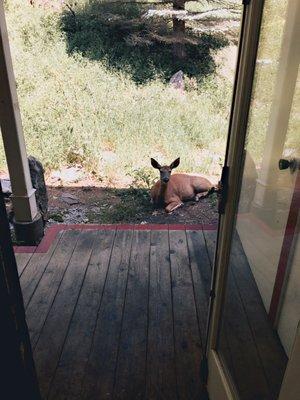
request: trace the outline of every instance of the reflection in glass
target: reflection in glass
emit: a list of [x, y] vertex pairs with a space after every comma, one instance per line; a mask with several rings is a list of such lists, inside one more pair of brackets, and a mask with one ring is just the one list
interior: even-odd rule
[[299, 60], [294, 52], [297, 39], [295, 35], [300, 6], [293, 1], [281, 0], [267, 0], [265, 3], [250, 112], [245, 153], [245, 161], [236, 227], [231, 253], [222, 326], [219, 336], [219, 352], [242, 399], [277, 399], [300, 317], [300, 270], [295, 267], [300, 265], [299, 206], [296, 193], [300, 190], [300, 172], [291, 173], [290, 169], [281, 170], [277, 167], [279, 159], [284, 158], [289, 160], [300, 156], [299, 113]]

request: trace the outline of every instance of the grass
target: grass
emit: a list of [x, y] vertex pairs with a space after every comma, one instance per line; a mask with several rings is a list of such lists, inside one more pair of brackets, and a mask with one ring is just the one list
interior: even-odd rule
[[[32, 6], [22, 0], [6, 0], [6, 14], [19, 98], [28, 153], [38, 157], [47, 169], [56, 169], [64, 165], [81, 164], [89, 172], [113, 185], [117, 178], [129, 175], [133, 181], [140, 180], [139, 186], [147, 186], [157, 173], [150, 167], [149, 158], [154, 157], [163, 163], [181, 156], [181, 170], [188, 172], [217, 173], [224, 153], [231, 94], [231, 83], [215, 75], [216, 66], [212, 56], [214, 52], [226, 45], [226, 38], [220, 36], [204, 35], [197, 37], [197, 44], [187, 46], [189, 56], [186, 62], [174, 63], [171, 53], [171, 44], [155, 42], [149, 44], [146, 40], [153, 29], [168, 38], [171, 28], [168, 22], [144, 22], [140, 17], [148, 6], [135, 4], [124, 5], [95, 1], [81, 0], [72, 5], [74, 13], [65, 8], [57, 10]], [[183, 96], [169, 85], [168, 80], [177, 69], [182, 69], [186, 75], [187, 90]], [[144, 42], [139, 45], [130, 41], [141, 32]], [[0, 165], [5, 166], [3, 149], [0, 149]], [[190, 32], [191, 37], [195, 38], [194, 32]]]

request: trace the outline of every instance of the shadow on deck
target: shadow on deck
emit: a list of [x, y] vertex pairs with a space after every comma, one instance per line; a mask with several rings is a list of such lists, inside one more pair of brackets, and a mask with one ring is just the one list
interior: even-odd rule
[[[206, 399], [200, 377], [200, 363], [203, 348], [215, 237], [215, 231], [189, 230], [83, 230], [73, 229], [59, 232], [48, 251], [44, 253], [16, 253], [27, 318], [41, 391], [44, 399], [159, 399], [164, 400], [182, 399], [186, 400]], [[253, 373], [264, 377], [264, 367], [262, 363]], [[243, 268], [253, 281], [249, 267], [243, 262]], [[236, 300], [243, 306], [243, 298], [239, 295]], [[244, 318], [249, 326], [256, 322]], [[253, 344], [260, 339], [252, 337]], [[255, 346], [257, 353], [261, 351], [259, 346]]]

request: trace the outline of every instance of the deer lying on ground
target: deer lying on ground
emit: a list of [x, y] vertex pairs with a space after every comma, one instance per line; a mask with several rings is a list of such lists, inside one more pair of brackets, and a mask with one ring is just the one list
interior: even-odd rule
[[200, 197], [204, 197], [216, 190], [211, 183], [205, 178], [198, 176], [181, 173], [170, 175], [173, 169], [179, 166], [180, 162], [180, 158], [178, 158], [169, 165], [161, 166], [155, 159], [151, 158], [151, 166], [160, 171], [160, 180], [155, 183], [150, 192], [151, 199], [155, 206], [165, 207], [165, 211], [169, 213], [182, 206], [184, 201], [194, 200], [198, 201]]

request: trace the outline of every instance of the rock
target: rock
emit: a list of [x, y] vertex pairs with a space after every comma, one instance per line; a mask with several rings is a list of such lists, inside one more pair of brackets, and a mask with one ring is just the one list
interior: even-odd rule
[[112, 151], [104, 151], [101, 153], [101, 157], [104, 162], [109, 164], [110, 163], [115, 163], [117, 159], [117, 154]]
[[58, 182], [60, 179], [61, 181], [61, 176], [60, 171], [52, 171], [50, 175], [50, 183], [53, 183], [51, 184]]
[[28, 159], [29, 166], [32, 184], [34, 189], [36, 189], [35, 195], [36, 197], [37, 205], [42, 216], [44, 221], [46, 221], [48, 217], [48, 199], [47, 190], [44, 177], [44, 169], [40, 161], [33, 156], [29, 156]]
[[77, 167], [68, 167], [63, 169], [62, 169], [60, 173], [60, 178], [63, 182], [68, 183], [72, 183], [77, 182], [80, 180], [84, 177], [84, 175], [81, 169]]
[[9, 197], [12, 194], [11, 183], [9, 179], [1, 179], [1, 181], [2, 191], [5, 197]]
[[79, 199], [75, 196], [69, 193], [63, 193], [61, 197], [61, 200], [65, 202], [70, 205], [78, 204], [80, 203]]
[[182, 91], [184, 91], [184, 76], [182, 71], [181, 70], [177, 72], [171, 77], [170, 82], [171, 86], [173, 86], [173, 88], [178, 89]]

